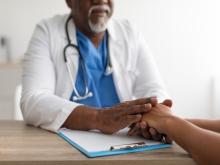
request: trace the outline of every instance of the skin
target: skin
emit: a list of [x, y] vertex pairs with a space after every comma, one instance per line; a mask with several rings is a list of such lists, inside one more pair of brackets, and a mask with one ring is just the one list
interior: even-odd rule
[[172, 139], [179, 145], [192, 155], [192, 157], [197, 163], [201, 165], [205, 165], [209, 164], [212, 165], [216, 165], [220, 164], [219, 152], [220, 150], [220, 120], [209, 120], [191, 119], [185, 120], [172, 114], [169, 107], [162, 104], [158, 104], [152, 108], [150, 112], [144, 114], [142, 120], [148, 123], [148, 127], [149, 126], [156, 129], [160, 133], [166, 134], [168, 136]]
[[[129, 136], [141, 136], [147, 139], [159, 141], [164, 141], [164, 139], [166, 143], [172, 143], [172, 140], [167, 136], [161, 136], [163, 135], [156, 130], [156, 129], [149, 127], [148, 123], [146, 121], [142, 120], [141, 122], [137, 123], [134, 124], [130, 126], [130, 129], [128, 133]], [[172, 101], [170, 100], [165, 100], [162, 104], [169, 107], [170, 109], [172, 106]], [[156, 106], [158, 104], [156, 99], [154, 99], [154, 101], [152, 105], [152, 106]]]
[[[160, 134], [154, 129], [148, 127], [144, 122], [140, 123], [141, 114], [149, 110], [149, 106], [154, 104], [153, 99], [142, 99], [120, 104], [110, 108], [102, 109], [98, 109], [91, 107], [82, 106], [78, 107], [73, 111], [65, 122], [63, 126], [71, 129], [86, 130], [97, 129], [104, 133], [111, 134], [116, 132], [128, 126], [133, 125], [129, 134], [135, 136], [141, 127], [141, 132], [144, 137], [149, 139], [152, 138], [155, 140], [160, 140], [161, 138]], [[107, 22], [111, 17], [113, 13], [113, 0], [66, 0], [67, 5], [71, 10], [71, 14], [73, 18], [75, 26], [91, 40], [93, 44], [97, 47], [102, 40], [106, 31], [106, 30], [96, 33], [91, 27], [89, 23], [90, 21], [93, 24], [98, 24], [102, 23], [103, 18]], [[102, 10], [99, 9], [91, 10], [94, 6], [107, 6], [110, 11]]]
[[134, 123], [140, 122], [142, 117], [141, 113], [142, 114], [147, 112], [152, 108], [151, 103], [154, 102], [155, 98], [148, 98], [150, 99], [143, 98], [145, 99], [140, 99], [132, 101], [124, 102], [110, 108], [101, 109], [91, 108], [93, 107], [80, 106], [75, 109], [70, 115], [64, 124], [64, 127], [75, 130], [87, 130], [96, 129], [106, 134], [112, 134]]
[[[98, 23], [99, 21], [99, 17], [101, 17], [104, 15], [108, 21], [112, 16], [113, 12], [113, 0], [66, 0], [66, 2], [68, 6], [71, 10], [71, 14], [72, 14], [74, 20], [75, 26], [89, 38], [90, 38], [94, 45], [97, 47], [104, 37], [105, 31], [98, 33], [93, 32], [90, 27], [89, 24], [89, 18], [94, 23]], [[90, 8], [95, 5], [106, 5], [110, 8], [111, 12], [105, 15], [105, 11], [99, 11], [95, 10], [91, 15], [91, 18], [88, 17]]]
[[[76, 130], [86, 130], [97, 129], [104, 133], [108, 134], [112, 134], [118, 131], [135, 123], [141, 122], [142, 114], [148, 112], [151, 108], [151, 104], [154, 104], [155, 98], [144, 98], [142, 99], [136, 100], [119, 104], [115, 106], [108, 108], [103, 108], [98, 109], [93, 107], [81, 106], [75, 108], [73, 112], [69, 116], [63, 125], [63, 127]], [[113, 0], [66, 0], [67, 5], [71, 10], [71, 14], [73, 18], [75, 26], [91, 40], [93, 44], [97, 47], [102, 40], [104, 36], [106, 30], [97, 33], [93, 30], [89, 24], [89, 20], [94, 24], [99, 24], [103, 19], [107, 22], [111, 17], [113, 13]], [[110, 13], [105, 10], [92, 10], [91, 14], [89, 14], [92, 7], [97, 6], [101, 6], [105, 5], [110, 9]]]

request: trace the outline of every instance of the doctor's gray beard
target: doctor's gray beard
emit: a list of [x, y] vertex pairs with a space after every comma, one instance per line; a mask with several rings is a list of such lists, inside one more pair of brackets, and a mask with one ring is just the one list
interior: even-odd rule
[[[89, 23], [88, 21], [91, 31], [95, 33], [99, 33], [105, 31], [107, 29], [107, 25], [108, 23], [109, 17], [108, 17], [111, 11], [111, 10], [108, 5], [95, 5], [97, 6], [92, 6], [89, 11]], [[98, 9], [105, 10], [107, 11], [107, 15], [104, 17], [100, 17], [98, 23], [94, 24], [93, 22], [92, 24], [91, 17], [91, 12], [92, 14], [93, 10], [96, 10]]]

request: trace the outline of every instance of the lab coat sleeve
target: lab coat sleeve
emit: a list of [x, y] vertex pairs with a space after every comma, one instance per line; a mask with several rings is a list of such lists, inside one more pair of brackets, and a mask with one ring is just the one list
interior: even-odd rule
[[137, 32], [135, 36], [137, 37], [136, 49], [135, 50], [137, 53], [137, 58], [135, 67], [136, 67], [135, 71], [137, 72], [135, 74], [136, 76], [134, 88], [134, 94], [136, 98], [140, 98], [147, 97], [156, 96], [160, 102], [164, 101], [166, 99], [170, 99], [170, 98], [166, 91], [164, 83], [160, 75], [159, 71], [157, 67], [154, 59], [151, 53], [145, 40], [141, 34]]
[[46, 24], [42, 23], [37, 26], [30, 42], [29, 47], [25, 55], [24, 60], [23, 66], [22, 85], [22, 89], [21, 108], [25, 122], [27, 123], [47, 130], [56, 132], [63, 124], [68, 117], [71, 112], [79, 105], [66, 99], [59, 97], [55, 95], [56, 75], [54, 65], [50, 51], [49, 37], [49, 33]]

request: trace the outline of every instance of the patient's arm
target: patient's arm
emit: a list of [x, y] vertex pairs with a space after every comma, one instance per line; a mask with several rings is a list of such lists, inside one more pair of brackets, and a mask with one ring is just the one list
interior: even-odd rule
[[169, 122], [168, 120], [166, 127], [166, 131], [167, 135], [171, 137], [178, 144], [191, 154], [193, 158], [198, 164], [202, 164], [207, 165], [207, 164], [218, 165], [220, 164], [220, 159], [219, 155], [220, 149], [220, 134], [207, 130], [201, 128], [196, 126], [191, 123], [180, 118], [173, 117]]
[[219, 165], [220, 163], [220, 155], [219, 157], [220, 149], [220, 134], [204, 129], [201, 128], [185, 120], [171, 114], [171, 112], [168, 107], [167, 107], [163, 105], [158, 105], [155, 107], [148, 113], [143, 116], [143, 120], [147, 122], [149, 126], [154, 128], [158, 130], [160, 133], [164, 133], [166, 134], [178, 144], [191, 154], [193, 158], [198, 164], [205, 165], [209, 164], [212, 165]]
[[201, 128], [209, 130], [216, 132], [219, 132], [220, 134], [220, 120], [215, 120], [199, 119], [185, 119], [188, 121], [196, 125]]

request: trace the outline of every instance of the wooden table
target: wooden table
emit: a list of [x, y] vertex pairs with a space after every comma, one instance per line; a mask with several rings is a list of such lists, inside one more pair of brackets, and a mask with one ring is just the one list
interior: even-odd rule
[[185, 151], [175, 144], [170, 148], [164, 149], [124, 155], [103, 157], [90, 159], [86, 157], [77, 150], [71, 146], [57, 135], [40, 129], [25, 125], [22, 121], [0, 121], [0, 165], [70, 165], [68, 164], [77, 165], [132, 165], [187, 165], [195, 165], [195, 163]]

